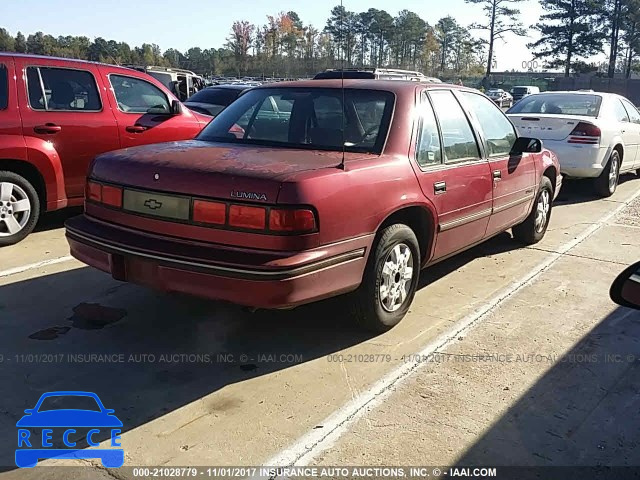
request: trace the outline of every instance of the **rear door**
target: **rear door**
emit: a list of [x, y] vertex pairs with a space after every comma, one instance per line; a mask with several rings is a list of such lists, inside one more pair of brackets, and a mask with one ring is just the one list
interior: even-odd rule
[[635, 124], [631, 123], [630, 118], [620, 99], [616, 96], [611, 96], [608, 100], [608, 110], [609, 119], [617, 123], [617, 131], [619, 131], [624, 143], [624, 154], [621, 163], [620, 170], [630, 170], [634, 165], [636, 160], [638, 145], [640, 141], [639, 136], [640, 132]]
[[486, 234], [490, 235], [503, 231], [526, 217], [532, 204], [537, 185], [537, 177], [533, 153], [516, 156], [509, 155], [517, 136], [515, 127], [496, 105], [484, 96], [471, 92], [464, 91], [455, 93], [460, 97], [482, 138], [482, 145], [485, 157], [488, 158], [492, 174], [493, 188], [493, 210]]
[[105, 84], [109, 86], [109, 98], [117, 123], [122, 147], [129, 147], [154, 143], [192, 139], [199, 133], [201, 126], [194, 114], [186, 106], [180, 114], [171, 114], [171, 102], [176, 99], [149, 77], [143, 74], [110, 71], [108, 66], [100, 66]]
[[438, 231], [433, 260], [438, 259], [449, 255], [483, 239], [485, 234], [491, 212], [492, 196], [492, 181], [488, 162], [481, 156], [477, 141], [468, 119], [457, 100], [450, 90], [429, 90], [429, 94], [422, 92], [420, 122], [418, 140], [416, 148], [416, 173], [423, 192], [434, 204], [438, 212]]
[[70, 62], [61, 66], [60, 61], [41, 58], [35, 59], [15, 57], [17, 77], [19, 81], [18, 96], [25, 137], [35, 137], [51, 143], [60, 157], [64, 174], [66, 194], [68, 198], [83, 197], [85, 179], [89, 162], [98, 154], [119, 148], [119, 142], [116, 122], [99, 91], [104, 91], [95, 65], [90, 63]]
[[635, 142], [636, 146], [636, 153], [634, 161], [631, 165], [636, 169], [640, 166], [640, 113], [632, 103], [624, 98], [620, 98], [628, 115], [630, 121], [626, 128], [632, 133], [630, 140]]

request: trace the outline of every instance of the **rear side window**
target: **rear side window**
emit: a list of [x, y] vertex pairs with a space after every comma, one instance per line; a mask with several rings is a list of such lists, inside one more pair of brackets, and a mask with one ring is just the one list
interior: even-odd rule
[[61, 68], [39, 67], [27, 67], [27, 82], [30, 107], [35, 110], [62, 111], [100, 111], [102, 106], [95, 79], [89, 71]]
[[429, 94], [432, 100], [441, 128], [444, 146], [445, 156], [445, 163], [477, 159], [481, 157], [473, 131], [463, 110], [451, 91], [443, 91], [434, 91]]
[[629, 122], [629, 117], [627, 114], [627, 112], [619, 99], [613, 98], [611, 102], [610, 111], [610, 117], [614, 119], [619, 122]]
[[6, 66], [0, 63], [0, 110], [6, 109], [8, 105], [8, 74]]
[[424, 93], [423, 95], [420, 116], [420, 131], [418, 140], [417, 155], [417, 161], [420, 166], [427, 166], [441, 163], [442, 156], [440, 138], [438, 129], [432, 106]]
[[118, 75], [110, 75], [110, 80], [119, 109], [124, 112], [129, 113], [151, 113], [150, 110], [155, 114], [164, 113], [170, 113], [170, 107], [169, 102], [165, 94], [160, 89], [148, 82], [137, 78]]
[[473, 112], [478, 120], [486, 141], [487, 153], [490, 156], [509, 154], [516, 139], [516, 135], [514, 127], [504, 114], [500, 110], [495, 103], [480, 95], [468, 92], [461, 92], [461, 94], [468, 102]]
[[636, 108], [635, 106], [625, 99], [620, 100], [622, 101], [632, 123], [640, 124], [640, 114]]

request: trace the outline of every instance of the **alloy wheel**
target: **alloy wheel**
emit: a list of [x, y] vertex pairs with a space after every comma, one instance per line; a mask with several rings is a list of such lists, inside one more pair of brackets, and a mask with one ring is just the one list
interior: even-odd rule
[[32, 206], [26, 192], [18, 185], [8, 182], [0, 182], [0, 237], [6, 237], [14, 235], [21, 231], [27, 224], [31, 215]]
[[409, 294], [414, 273], [412, 256], [410, 248], [404, 243], [399, 243], [393, 247], [385, 259], [381, 273], [379, 288], [379, 296], [382, 307], [388, 312], [394, 312], [400, 308]]

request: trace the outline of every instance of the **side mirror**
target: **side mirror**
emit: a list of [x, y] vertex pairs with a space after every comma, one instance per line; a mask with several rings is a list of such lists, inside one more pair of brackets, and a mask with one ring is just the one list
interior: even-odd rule
[[518, 137], [515, 142], [511, 150], [510, 155], [521, 155], [524, 153], [540, 153], [542, 150], [542, 141], [538, 139], [526, 137]]
[[173, 100], [171, 104], [170, 111], [171, 115], [179, 115], [183, 113], [183, 109], [182, 104], [181, 102], [177, 100]]
[[610, 296], [613, 301], [619, 305], [635, 309], [640, 309], [640, 262], [637, 262], [624, 270], [614, 281], [610, 289]]

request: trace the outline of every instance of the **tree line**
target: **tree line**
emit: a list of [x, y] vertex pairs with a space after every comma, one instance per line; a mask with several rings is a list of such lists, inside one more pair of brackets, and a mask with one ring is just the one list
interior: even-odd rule
[[174, 48], [163, 51], [158, 45], [145, 43], [134, 48], [126, 43], [99, 37], [92, 40], [85, 36], [54, 36], [38, 32], [27, 35], [18, 31], [14, 38], [5, 28], [0, 28], [0, 51], [8, 51], [83, 59], [115, 64], [155, 65], [184, 68], [206, 75], [236, 75], [288, 77], [306, 76], [328, 68], [351, 67], [384, 67], [417, 70], [429, 75], [446, 77], [489, 76], [495, 67], [495, 46], [507, 48], [507, 35], [525, 35], [530, 30], [539, 35], [539, 39], [529, 44], [530, 58], [543, 60], [546, 68], [562, 68], [565, 74], [595, 70], [599, 66], [585, 63], [585, 58], [604, 52], [609, 56], [605, 74], [612, 78], [616, 72], [624, 72], [628, 78], [632, 71], [640, 69], [640, 0], [539, 0], [544, 12], [538, 22], [526, 28], [523, 24], [518, 4], [526, 0], [464, 0], [481, 8], [478, 22], [463, 26], [452, 16], [443, 17], [434, 24], [429, 24], [414, 12], [402, 10], [395, 17], [384, 10], [371, 8], [363, 12], [352, 12], [341, 6], [332, 8], [325, 25], [320, 27], [304, 23], [296, 12], [290, 11], [268, 16], [264, 25], [256, 25], [244, 20], [234, 21], [224, 45], [217, 48], [194, 47], [182, 52]]

